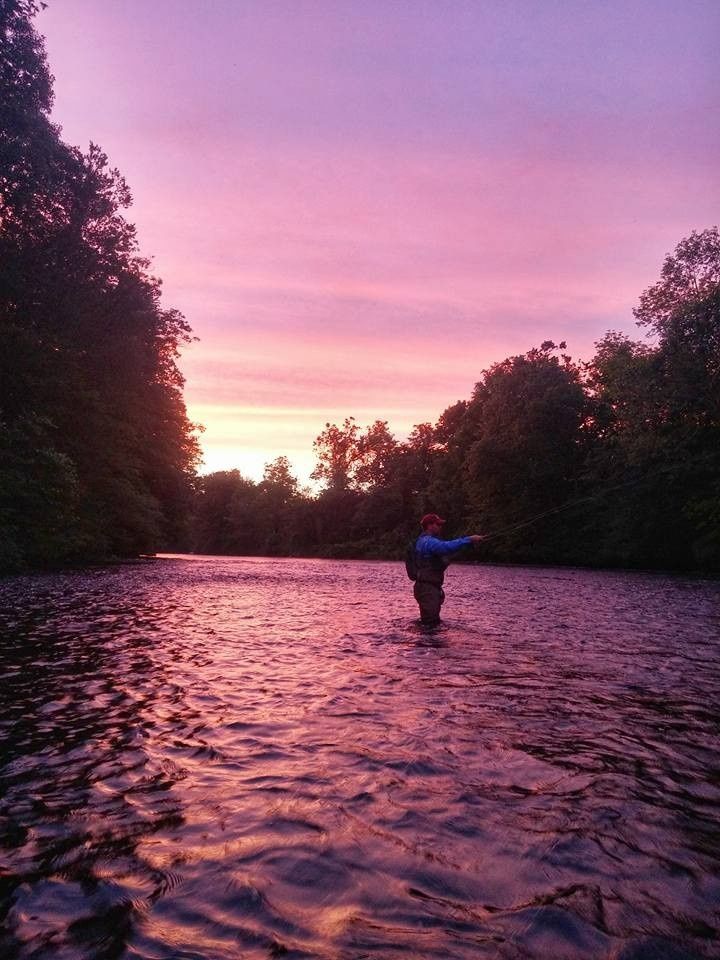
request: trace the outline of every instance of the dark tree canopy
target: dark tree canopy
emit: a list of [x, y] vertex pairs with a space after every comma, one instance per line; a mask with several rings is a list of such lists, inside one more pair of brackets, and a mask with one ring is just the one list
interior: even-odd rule
[[0, 326], [0, 527], [0, 566], [12, 567], [67, 560], [127, 556], [182, 542], [186, 529], [199, 448], [182, 399], [183, 379], [177, 366], [178, 349], [191, 333], [181, 314], [161, 307], [159, 282], [148, 272], [149, 262], [139, 254], [134, 228], [123, 215], [131, 200], [127, 186], [99, 147], [91, 144], [87, 154], [65, 144], [49, 118], [53, 90], [42, 43], [31, 22], [38, 5], [20, 0], [0, 0]]

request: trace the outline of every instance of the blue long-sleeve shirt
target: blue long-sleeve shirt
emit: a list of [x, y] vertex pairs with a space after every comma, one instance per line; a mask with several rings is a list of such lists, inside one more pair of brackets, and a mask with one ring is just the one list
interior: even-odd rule
[[472, 544], [471, 537], [467, 536], [452, 540], [442, 540], [427, 534], [422, 534], [418, 539], [416, 543], [416, 553], [420, 556], [426, 557], [436, 555], [445, 555], [456, 551], [463, 547]]

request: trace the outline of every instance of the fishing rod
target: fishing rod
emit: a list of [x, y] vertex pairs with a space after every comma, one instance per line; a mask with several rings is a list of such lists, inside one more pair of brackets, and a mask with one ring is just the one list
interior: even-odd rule
[[556, 507], [544, 511], [529, 518], [483, 536], [483, 543], [493, 540], [530, 525], [546, 517], [560, 513], [584, 503], [595, 501], [613, 491], [638, 484], [647, 481], [657, 475], [668, 470], [668, 467], [662, 467], [647, 475], [627, 481], [612, 485], [596, 493], [578, 498]]

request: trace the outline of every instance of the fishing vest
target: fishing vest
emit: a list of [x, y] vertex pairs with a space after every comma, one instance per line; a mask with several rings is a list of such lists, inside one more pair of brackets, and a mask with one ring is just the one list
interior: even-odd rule
[[417, 541], [413, 541], [408, 547], [406, 558], [406, 567], [409, 577], [417, 582], [434, 584], [438, 587], [442, 587], [444, 580], [444, 575], [448, 562], [443, 556], [435, 555], [426, 556], [419, 554], [416, 548]]

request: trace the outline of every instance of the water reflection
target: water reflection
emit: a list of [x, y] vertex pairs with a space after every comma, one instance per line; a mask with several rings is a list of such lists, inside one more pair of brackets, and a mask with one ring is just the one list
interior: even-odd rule
[[492, 568], [457, 568], [450, 573], [446, 624], [428, 629], [413, 621], [414, 604], [399, 564], [218, 559], [169, 561], [87, 573], [9, 579], [1, 585], [0, 808], [2, 956], [27, 958], [421, 957], [712, 957], [719, 953], [720, 859], [718, 733], [719, 589], [717, 584], [651, 576]]
[[45, 578], [10, 583], [14, 610], [3, 623], [3, 682], [0, 692], [0, 730], [3, 740], [2, 797], [0, 804], [0, 843], [10, 851], [9, 866], [3, 873], [4, 955], [22, 952], [22, 945], [32, 943], [33, 956], [55, 956], [62, 945], [72, 948], [67, 955], [121, 956], [136, 915], [169, 887], [169, 877], [146, 857], [142, 847], [155, 835], [183, 826], [181, 798], [171, 790], [181, 775], [152, 754], [147, 708], [162, 680], [157, 666], [145, 651], [146, 641], [133, 630], [133, 608], [118, 606], [116, 597], [84, 581], [82, 594], [65, 601], [61, 617], [57, 617], [57, 595]]

